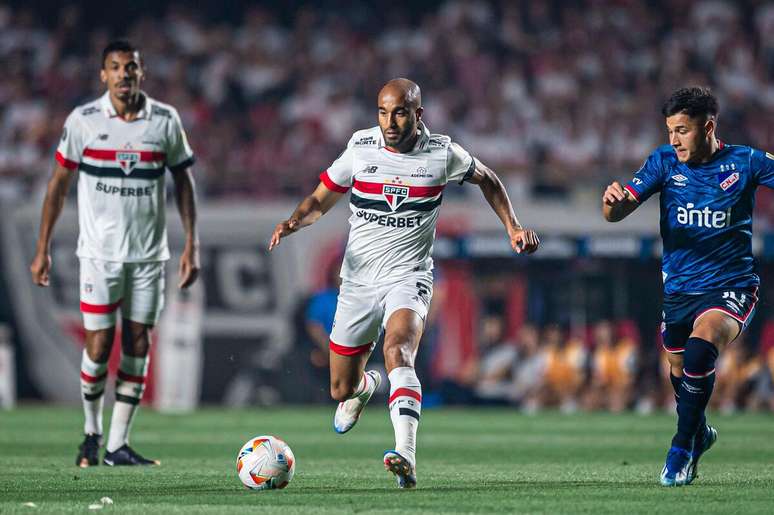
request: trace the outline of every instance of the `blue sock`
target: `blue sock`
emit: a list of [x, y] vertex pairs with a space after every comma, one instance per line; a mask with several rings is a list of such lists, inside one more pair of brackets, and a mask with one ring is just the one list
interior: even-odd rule
[[672, 441], [672, 446], [692, 451], [694, 438], [701, 428], [704, 421], [704, 412], [713, 391], [715, 379], [715, 364], [718, 354], [717, 348], [711, 343], [700, 338], [688, 338], [684, 354], [684, 374], [679, 392], [678, 407], [678, 419], [677, 432]]
[[[679, 402], [679, 394], [683, 379], [682, 377], [678, 377], [674, 375], [670, 372], [670, 380], [674, 391], [676, 406]], [[706, 418], [704, 413], [702, 413], [702, 418], [699, 425], [696, 435], [697, 436], [703, 435], [705, 429], [706, 423]]]

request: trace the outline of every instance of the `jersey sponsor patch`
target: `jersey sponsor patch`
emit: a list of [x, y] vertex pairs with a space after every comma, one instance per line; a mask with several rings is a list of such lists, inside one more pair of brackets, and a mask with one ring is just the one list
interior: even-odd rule
[[726, 172], [721, 172], [718, 176], [719, 184], [721, 189], [726, 192], [733, 191], [737, 187], [740, 176], [739, 172], [734, 171]]

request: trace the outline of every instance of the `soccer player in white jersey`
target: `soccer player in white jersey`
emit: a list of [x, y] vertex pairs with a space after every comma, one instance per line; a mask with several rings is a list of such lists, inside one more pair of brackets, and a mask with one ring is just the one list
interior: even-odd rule
[[414, 362], [432, 294], [432, 248], [443, 189], [448, 182], [468, 182], [479, 185], [484, 196], [504, 225], [514, 251], [533, 253], [540, 243], [534, 231], [522, 227], [516, 217], [505, 189], [496, 174], [445, 135], [431, 134], [423, 121], [419, 86], [406, 79], [393, 79], [384, 86], [378, 96], [378, 127], [355, 132], [343, 153], [320, 177], [321, 182], [313, 193], [302, 201], [290, 217], [276, 226], [269, 245], [270, 250], [277, 246], [281, 239], [313, 223], [333, 206], [350, 188], [351, 227], [341, 272], [342, 282], [330, 342], [331, 395], [339, 403], [334, 419], [334, 430], [343, 434], [352, 428], [382, 379], [377, 371], [365, 371], [365, 366], [381, 330], [385, 331], [383, 352], [390, 385], [389, 409], [396, 439], [395, 448], [384, 453], [384, 466], [396, 476], [399, 488], [416, 487], [416, 435], [421, 409], [421, 386], [414, 369]]
[[71, 180], [78, 174], [78, 211], [80, 232], [77, 249], [80, 260], [80, 303], [86, 335], [80, 374], [85, 418], [84, 437], [75, 464], [84, 468], [99, 464], [98, 452], [102, 442], [102, 414], [108, 362], [115, 334], [116, 312], [120, 308], [122, 319], [121, 356], [116, 385], [116, 397], [103, 462], [107, 465], [148, 465], [160, 462], [142, 457], [129, 446], [129, 430], [145, 387], [151, 331], [163, 306], [165, 260], [169, 259], [165, 215], [165, 169], [171, 170], [177, 204], [187, 239], [179, 264], [179, 287], [186, 288], [196, 280], [199, 269], [198, 241], [194, 184], [190, 170], [193, 156], [176, 110], [151, 98], [140, 89], [144, 74], [140, 53], [127, 41], [114, 41], [103, 50], [100, 76], [108, 91], [99, 99], [76, 108], [68, 117], [56, 154], [56, 162], [43, 205], [40, 229], [35, 256], [30, 268], [35, 285], [48, 286], [51, 265], [50, 243], [55, 223], [62, 209]]

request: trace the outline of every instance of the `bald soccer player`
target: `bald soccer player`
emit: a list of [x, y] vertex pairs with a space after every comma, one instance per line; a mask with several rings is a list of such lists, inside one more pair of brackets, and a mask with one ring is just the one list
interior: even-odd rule
[[290, 217], [276, 226], [269, 245], [271, 251], [282, 239], [313, 223], [350, 190], [350, 231], [341, 271], [342, 282], [330, 342], [331, 395], [339, 404], [334, 417], [334, 430], [341, 435], [352, 429], [382, 379], [379, 372], [364, 369], [381, 331], [385, 332], [383, 351], [390, 384], [389, 409], [395, 435], [395, 448], [384, 453], [384, 466], [397, 477], [399, 488], [416, 487], [416, 436], [421, 410], [421, 385], [414, 369], [414, 362], [433, 292], [432, 249], [443, 189], [450, 182], [476, 184], [505, 227], [511, 246], [516, 253], [533, 253], [540, 243], [534, 231], [523, 228], [517, 219], [505, 189], [495, 173], [446, 136], [431, 133], [423, 122], [420, 87], [412, 81], [400, 78], [389, 81], [378, 94], [378, 126], [355, 132], [344, 151], [320, 177], [321, 181], [313, 193], [302, 201]]

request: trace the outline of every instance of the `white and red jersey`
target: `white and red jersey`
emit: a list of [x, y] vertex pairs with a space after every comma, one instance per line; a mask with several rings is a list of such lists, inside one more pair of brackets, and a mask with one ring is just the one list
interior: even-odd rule
[[408, 273], [432, 269], [433, 264], [431, 256], [437, 220], [444, 187], [450, 181], [461, 182], [472, 174], [475, 166], [472, 156], [445, 135], [430, 134], [424, 124], [420, 124], [420, 134], [414, 149], [407, 153], [396, 153], [385, 146], [380, 127], [376, 127], [355, 132], [341, 156], [319, 178], [331, 190], [344, 193], [350, 189], [351, 226], [341, 272], [342, 278], [361, 284], [376, 284], [398, 280]]
[[79, 235], [77, 253], [79, 257], [121, 262], [149, 262], [169, 259], [165, 213], [165, 169], [182, 169], [193, 164], [193, 155], [176, 109], [145, 96], [144, 106], [135, 120], [128, 122], [118, 116], [109, 96], [107, 92], [99, 99], [78, 107], [68, 116], [56, 154], [56, 160], [64, 167], [79, 172], [78, 195]]

